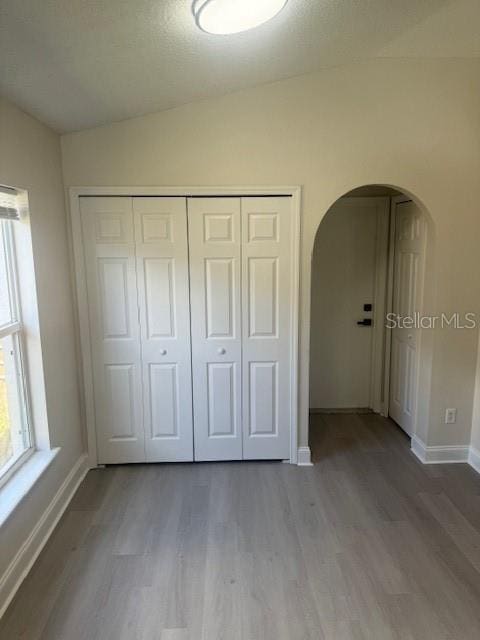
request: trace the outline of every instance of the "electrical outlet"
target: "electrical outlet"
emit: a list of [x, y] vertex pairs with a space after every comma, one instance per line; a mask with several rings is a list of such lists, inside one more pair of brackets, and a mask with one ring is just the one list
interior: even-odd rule
[[457, 409], [455, 408], [447, 408], [445, 412], [445, 424], [452, 424], [456, 423]]

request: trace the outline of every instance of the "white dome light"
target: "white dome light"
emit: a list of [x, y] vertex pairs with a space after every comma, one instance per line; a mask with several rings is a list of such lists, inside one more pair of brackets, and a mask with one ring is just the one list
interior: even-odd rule
[[239, 33], [256, 27], [270, 20], [282, 10], [288, 0], [194, 0], [192, 10], [197, 24], [202, 30], [215, 35]]

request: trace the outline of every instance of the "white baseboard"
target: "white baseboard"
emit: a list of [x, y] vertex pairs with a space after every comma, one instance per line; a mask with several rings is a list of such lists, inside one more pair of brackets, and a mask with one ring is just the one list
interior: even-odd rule
[[411, 447], [412, 451], [422, 463], [427, 464], [450, 463], [467, 463], [469, 460], [469, 453], [470, 447], [462, 445], [440, 446], [427, 446], [418, 436], [414, 435], [411, 441]]
[[87, 455], [82, 455], [74, 465], [43, 514], [41, 518], [19, 550], [5, 572], [0, 578], [0, 619], [5, 611], [45, 545], [76, 491], [89, 469]]
[[480, 451], [473, 446], [470, 446], [468, 461], [469, 465], [478, 473], [480, 473]]
[[422, 463], [426, 463], [426, 445], [418, 437], [414, 435], [411, 439], [411, 450], [414, 454]]
[[311, 455], [310, 446], [298, 447], [297, 466], [313, 466], [313, 463], [311, 461]]

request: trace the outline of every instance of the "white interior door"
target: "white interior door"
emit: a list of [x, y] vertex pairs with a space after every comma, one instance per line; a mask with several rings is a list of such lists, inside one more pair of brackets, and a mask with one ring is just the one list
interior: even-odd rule
[[127, 197], [81, 197], [80, 204], [85, 260], [91, 338], [98, 462], [102, 464], [108, 463], [139, 462], [145, 460], [145, 448], [143, 424], [140, 338], [139, 331], [132, 199]]
[[[395, 236], [394, 251], [394, 280], [393, 313], [403, 317], [413, 317], [415, 312], [420, 312], [423, 295], [423, 270], [426, 235], [425, 221], [419, 208], [411, 201], [394, 203]], [[407, 434], [412, 435], [415, 422], [419, 328], [392, 328], [392, 343], [389, 414]]]
[[141, 334], [141, 350], [143, 377], [143, 399], [146, 460], [150, 462], [193, 460], [193, 441], [190, 330], [187, 225], [186, 198], [134, 197], [133, 205], [136, 247], [138, 292]]
[[243, 459], [285, 459], [290, 457], [291, 393], [291, 323], [292, 261], [291, 250], [292, 222], [290, 198], [280, 197], [248, 197], [241, 200], [242, 218], [242, 318], [243, 436]]
[[241, 382], [241, 227], [239, 198], [189, 198], [188, 203], [188, 216], [190, 269], [193, 389], [195, 460], [229, 460], [242, 459]]

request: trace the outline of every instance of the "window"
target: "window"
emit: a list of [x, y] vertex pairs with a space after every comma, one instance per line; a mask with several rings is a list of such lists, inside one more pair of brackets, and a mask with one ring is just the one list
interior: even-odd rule
[[32, 450], [32, 444], [24, 367], [22, 322], [18, 299], [17, 276], [14, 241], [13, 225], [18, 223], [18, 214], [17, 197], [13, 190], [0, 187], [0, 484], [10, 471], [23, 462]]

